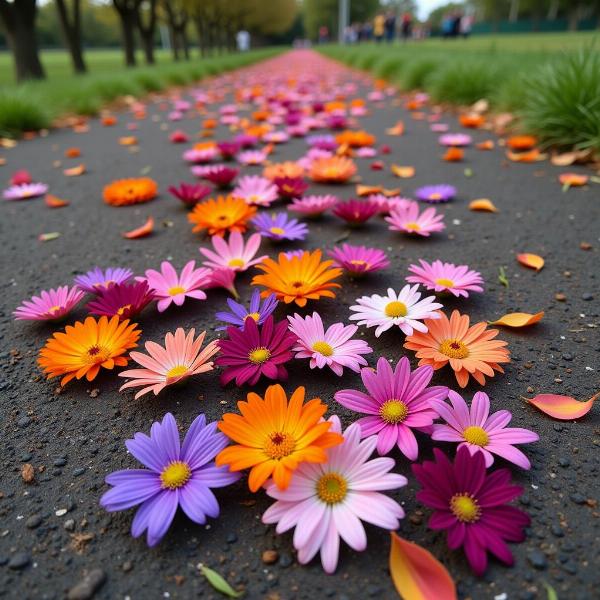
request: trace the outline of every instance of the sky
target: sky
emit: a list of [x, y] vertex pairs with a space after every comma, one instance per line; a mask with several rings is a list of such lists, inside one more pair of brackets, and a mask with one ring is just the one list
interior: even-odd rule
[[446, 4], [448, 0], [417, 0], [418, 16], [419, 19], [426, 19], [430, 12], [441, 5]]

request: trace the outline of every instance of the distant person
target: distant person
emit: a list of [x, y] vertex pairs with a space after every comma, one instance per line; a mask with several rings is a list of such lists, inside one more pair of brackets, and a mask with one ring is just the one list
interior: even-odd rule
[[248, 31], [244, 30], [240, 30], [236, 35], [236, 40], [238, 51], [243, 52], [247, 52], [250, 48], [250, 35]]
[[402, 15], [401, 26], [401, 33], [403, 41], [407, 41], [411, 37], [412, 29], [412, 17], [410, 13], [406, 12]]
[[389, 43], [393, 42], [396, 36], [396, 17], [393, 11], [389, 10], [386, 16], [384, 24], [385, 34], [386, 41]]
[[451, 36], [458, 39], [460, 32], [460, 26], [463, 14], [459, 11], [456, 11], [452, 18], [452, 25]]
[[319, 28], [318, 33], [318, 39], [320, 44], [327, 43], [329, 40], [329, 31], [327, 27], [328, 26], [323, 25]]
[[380, 13], [375, 16], [373, 23], [373, 35], [377, 44], [383, 41], [385, 30], [385, 19], [384, 14]]
[[460, 34], [464, 39], [468, 38], [471, 33], [473, 21], [473, 15], [463, 15], [460, 22]]
[[447, 38], [451, 37], [452, 33], [453, 23], [453, 18], [450, 13], [446, 13], [443, 18], [441, 27], [442, 29], [442, 34], [443, 38]]
[[373, 31], [373, 27], [371, 23], [367, 21], [363, 24], [362, 29], [362, 38], [363, 40], [368, 42], [372, 39]]

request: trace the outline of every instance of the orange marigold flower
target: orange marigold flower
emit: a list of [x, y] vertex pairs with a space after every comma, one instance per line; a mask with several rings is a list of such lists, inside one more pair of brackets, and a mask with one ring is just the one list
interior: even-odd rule
[[108, 116], [104, 116], [101, 120], [102, 125], [105, 126], [113, 126], [117, 123], [117, 119], [116, 117], [111, 115], [106, 115]]
[[292, 161], [287, 161], [280, 163], [274, 163], [266, 166], [262, 173], [264, 177], [273, 181], [277, 178], [286, 178], [297, 179], [304, 176], [304, 171], [303, 167]]
[[105, 315], [98, 320], [88, 316], [84, 322], [77, 322], [72, 326], [67, 326], [64, 332], [56, 332], [46, 343], [40, 352], [38, 362], [49, 379], [62, 375], [61, 385], [63, 386], [74, 378], [81, 379], [84, 375], [88, 381], [92, 381], [97, 375], [101, 367], [112, 369], [116, 366], [125, 366], [129, 360], [123, 354], [128, 350], [137, 346], [137, 342], [141, 334], [136, 323], [130, 324], [129, 320], [120, 321], [118, 316], [113, 316], [110, 320]]
[[251, 467], [248, 484], [251, 491], [256, 492], [271, 475], [279, 489], [286, 489], [296, 468], [302, 462], [323, 463], [327, 460], [326, 449], [341, 443], [344, 439], [341, 435], [329, 431], [332, 422], [321, 420], [328, 407], [318, 398], [313, 398], [304, 405], [305, 387], [299, 387], [292, 393], [289, 403], [284, 389], [278, 384], [267, 387], [264, 400], [254, 392], [247, 394], [247, 401], [238, 401], [238, 408], [242, 414], [226, 413], [218, 424], [218, 428], [236, 443], [222, 450], [216, 457], [216, 466], [229, 465], [230, 471], [240, 471]]
[[300, 256], [287, 257], [284, 253], [280, 253], [277, 262], [270, 258], [266, 258], [263, 262], [255, 267], [265, 273], [253, 278], [252, 285], [262, 286], [266, 288], [261, 294], [264, 299], [274, 292], [278, 300], [283, 301], [287, 304], [294, 302], [301, 307], [305, 306], [308, 300], [318, 300], [321, 296], [335, 298], [335, 292], [330, 288], [340, 288], [340, 284], [331, 282], [342, 274], [342, 268], [330, 268], [334, 261], [328, 260], [321, 262], [322, 254], [320, 249], [312, 252], [306, 251]]
[[108, 204], [114, 206], [122, 206], [148, 202], [154, 198], [157, 194], [157, 183], [151, 178], [144, 177], [140, 178], [134, 178], [117, 180], [104, 187], [103, 194], [104, 201]]
[[346, 145], [352, 148], [358, 148], [362, 147], [373, 146], [376, 141], [376, 137], [365, 131], [358, 131], [346, 130], [335, 136], [336, 142], [340, 145]]
[[454, 372], [459, 386], [465, 388], [471, 375], [481, 385], [485, 385], [485, 376], [494, 377], [494, 371], [504, 372], [499, 363], [510, 363], [509, 351], [505, 347], [508, 343], [500, 340], [493, 340], [499, 332], [497, 329], [487, 329], [487, 322], [481, 322], [469, 327], [469, 316], [461, 314], [454, 309], [449, 320], [444, 313], [440, 312], [441, 319], [426, 319], [424, 323], [428, 329], [427, 333], [418, 332], [406, 337], [405, 348], [416, 351], [416, 356], [420, 359], [419, 366], [430, 365], [437, 370], [449, 363]]
[[216, 235], [222, 237], [226, 231], [232, 232], [236, 231], [242, 233], [246, 232], [248, 220], [254, 216], [257, 210], [256, 206], [250, 206], [244, 200], [230, 196], [225, 197], [220, 196], [215, 199], [212, 198], [196, 204], [193, 209], [188, 215], [188, 220], [194, 224], [193, 232], [199, 232], [206, 229], [210, 236]]
[[313, 161], [310, 169], [309, 176], [313, 181], [323, 183], [342, 183], [347, 181], [355, 174], [357, 169], [355, 164], [351, 159], [341, 156], [333, 156], [329, 158], [321, 158]]
[[209, 150], [216, 147], [216, 142], [214, 141], [206, 141], [202, 142], [199, 142], [195, 144], [194, 143], [193, 149], [196, 150]]
[[471, 128], [478, 128], [482, 126], [485, 122], [485, 118], [481, 115], [476, 113], [467, 113], [459, 116], [459, 120], [460, 124], [464, 127]]
[[218, 122], [216, 119], [210, 118], [209, 119], [205, 119], [202, 124], [203, 129], [213, 129], [217, 127], [218, 126]]
[[516, 135], [508, 138], [506, 142], [506, 145], [513, 150], [518, 151], [523, 151], [530, 150], [537, 144], [537, 140], [534, 136], [528, 135]]
[[269, 117], [270, 115], [269, 111], [265, 110], [256, 110], [258, 111], [254, 111], [251, 115], [252, 119], [258, 122], [266, 121]]
[[331, 101], [326, 103], [324, 107], [325, 112], [330, 113], [345, 110], [346, 108], [346, 103], [340, 100], [335, 100], [337, 101]]

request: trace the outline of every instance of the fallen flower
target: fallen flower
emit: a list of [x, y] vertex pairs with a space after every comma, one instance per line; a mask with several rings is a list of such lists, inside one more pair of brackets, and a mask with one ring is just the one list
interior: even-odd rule
[[61, 199], [51, 194], [47, 194], [44, 200], [45, 204], [50, 208], [58, 208], [67, 206], [71, 203], [69, 201]]
[[393, 164], [390, 169], [392, 173], [396, 176], [400, 178], [412, 178], [415, 174], [415, 168], [411, 166], [400, 166]]

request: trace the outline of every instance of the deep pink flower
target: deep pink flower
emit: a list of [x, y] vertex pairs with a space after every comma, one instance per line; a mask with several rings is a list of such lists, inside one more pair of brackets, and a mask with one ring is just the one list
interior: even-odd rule
[[273, 182], [277, 187], [279, 196], [283, 198], [294, 198], [301, 197], [308, 188], [309, 184], [301, 178], [283, 177], [276, 177]]
[[180, 182], [179, 187], [173, 186], [169, 186], [168, 191], [174, 196], [184, 203], [187, 207], [192, 207], [205, 198], [211, 193], [211, 187], [200, 183], [198, 184], [189, 184], [184, 182]]
[[235, 178], [239, 174], [239, 169], [225, 166], [221, 166], [217, 168], [210, 169], [204, 176], [204, 178], [220, 188], [226, 188], [230, 186]]
[[333, 207], [332, 212], [337, 216], [351, 225], [358, 225], [366, 222], [378, 212], [378, 207], [375, 205], [365, 200], [353, 199], [339, 202]]
[[221, 155], [224, 160], [229, 160], [233, 159], [238, 152], [240, 148], [239, 142], [231, 141], [223, 141], [217, 143], [217, 147]]
[[96, 296], [92, 301], [87, 304], [88, 311], [92, 314], [109, 317], [118, 316], [120, 320], [129, 319], [143, 310], [154, 298], [154, 296], [146, 281], [138, 281], [130, 283], [110, 284], [106, 287], [97, 289]]

